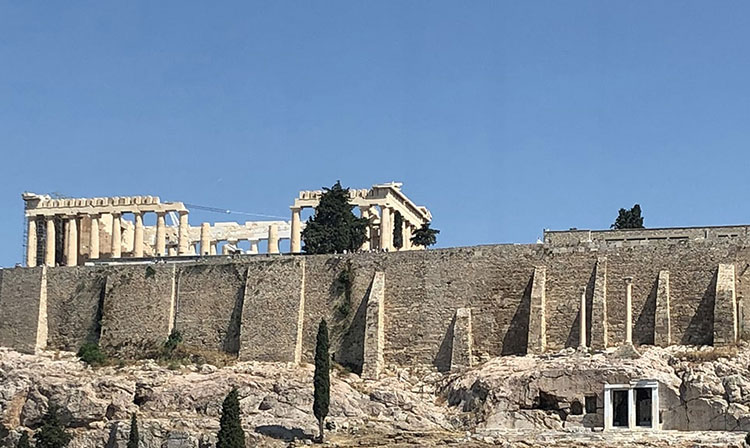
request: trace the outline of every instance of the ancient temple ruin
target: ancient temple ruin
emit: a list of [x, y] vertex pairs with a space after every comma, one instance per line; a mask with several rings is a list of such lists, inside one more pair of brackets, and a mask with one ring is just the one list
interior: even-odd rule
[[[219, 245], [223, 254], [242, 253], [237, 244], [248, 240], [251, 248], [244, 253], [258, 255], [261, 242], [266, 242], [268, 254], [279, 254], [281, 240], [290, 240], [291, 253], [301, 253], [301, 236], [304, 225], [301, 218], [301, 209], [317, 207], [322, 191], [301, 191], [291, 207], [291, 220], [201, 223], [196, 226], [189, 223], [189, 210], [183, 202], [162, 202], [158, 196], [142, 196], [56, 199], [46, 195], [24, 192], [26, 226], [26, 265], [30, 267], [41, 265], [52, 266], [63, 265], [70, 266], [81, 265], [90, 260], [110, 260], [161, 257], [217, 255]], [[371, 189], [350, 190], [351, 202], [370, 223], [362, 250], [396, 250], [393, 244], [393, 216], [398, 212], [403, 218], [403, 246], [397, 250], [413, 250], [421, 248], [412, 246], [410, 239], [415, 229], [431, 221], [431, 214], [425, 207], [415, 205], [401, 190], [402, 183], [375, 184]], [[144, 214], [156, 214], [156, 226], [144, 225]], [[132, 215], [132, 221], [123, 218]]]

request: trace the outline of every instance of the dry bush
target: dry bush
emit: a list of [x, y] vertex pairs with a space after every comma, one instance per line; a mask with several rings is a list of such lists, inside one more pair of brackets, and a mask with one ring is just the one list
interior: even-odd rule
[[707, 349], [695, 349], [682, 351], [675, 354], [675, 358], [685, 361], [695, 363], [699, 363], [715, 361], [721, 358], [731, 358], [736, 356], [738, 352], [737, 346], [731, 345], [733, 346], [719, 347], [714, 347]]

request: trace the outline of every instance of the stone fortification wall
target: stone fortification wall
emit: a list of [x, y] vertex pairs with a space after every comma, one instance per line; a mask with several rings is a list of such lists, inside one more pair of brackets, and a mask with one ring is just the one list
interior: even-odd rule
[[[104, 349], [125, 356], [137, 356], [158, 348], [175, 325], [188, 345], [235, 354], [244, 359], [271, 361], [312, 361], [318, 324], [325, 317], [331, 333], [331, 349], [336, 361], [361, 371], [366, 351], [387, 364], [432, 364], [445, 370], [459, 359], [468, 366], [473, 360], [460, 350], [470, 350], [474, 359], [529, 352], [528, 340], [549, 351], [580, 345], [581, 294], [585, 295], [586, 344], [601, 348], [605, 342], [611, 347], [625, 342], [625, 278], [632, 278], [633, 343], [642, 344], [662, 343], [669, 331], [671, 343], [710, 344], [719, 333], [723, 344], [735, 332], [746, 336], [750, 314], [746, 301], [750, 293], [750, 250], [735, 240], [705, 241], [601, 249], [585, 244], [564, 246], [534, 245], [500, 245], [420, 251], [319, 256], [218, 257], [191, 264], [62, 268], [34, 269], [19, 268], [1, 271], [0, 298], [4, 318], [0, 322], [0, 344], [33, 351], [41, 339], [52, 348], [74, 349], [85, 340], [99, 337]], [[382, 322], [382, 336], [366, 333], [368, 297], [376, 272], [382, 272], [377, 295], [382, 298], [382, 315], [370, 322]], [[716, 281], [719, 264], [734, 266], [726, 269], [719, 285]], [[48, 338], [40, 328], [49, 329]]]
[[101, 309], [104, 298], [104, 292], [107, 275], [105, 270], [78, 267], [62, 267], [47, 270], [48, 324], [48, 346], [63, 350], [76, 351], [86, 341], [97, 342], [101, 330]]
[[302, 316], [305, 310], [304, 293], [304, 259], [295, 257], [274, 258], [266, 262], [252, 264], [248, 267], [244, 303], [242, 309], [242, 327], [240, 335], [240, 343], [239, 358], [245, 360], [300, 362], [300, 357]]
[[107, 276], [105, 294], [103, 304], [100, 345], [107, 353], [133, 358], [152, 354], [157, 351], [170, 334], [174, 324], [175, 294], [175, 265], [133, 265], [131, 266], [120, 266], [110, 272]]
[[245, 289], [247, 267], [243, 264], [210, 264], [179, 267], [177, 275], [176, 310], [175, 328], [179, 330], [186, 344], [210, 350], [224, 351], [235, 355], [239, 352], [240, 325]]

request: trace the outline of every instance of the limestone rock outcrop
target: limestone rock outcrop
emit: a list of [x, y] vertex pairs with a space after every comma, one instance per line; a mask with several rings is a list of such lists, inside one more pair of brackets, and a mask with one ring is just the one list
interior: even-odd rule
[[[659, 382], [662, 428], [697, 431], [750, 431], [750, 348], [726, 349], [679, 347], [639, 347], [640, 358], [618, 357], [615, 350], [593, 354], [570, 349], [553, 355], [499, 357], [458, 373], [445, 374], [428, 367], [401, 369], [387, 368], [377, 381], [368, 381], [338, 368], [333, 371], [328, 426], [332, 435], [358, 441], [386, 438], [394, 445], [416, 443], [426, 446], [461, 443], [466, 446], [503, 445], [526, 446], [520, 441], [535, 437], [535, 445], [546, 446], [557, 438], [570, 441], [559, 446], [597, 446], [596, 441], [609, 440], [591, 429], [601, 426], [603, 383], [625, 383], [633, 379], [645, 378]], [[143, 446], [172, 448], [183, 447], [200, 448], [214, 446], [222, 399], [233, 386], [239, 389], [244, 427], [248, 435], [248, 446], [282, 446], [307, 444], [316, 431], [316, 421], [312, 414], [312, 366], [277, 363], [241, 363], [221, 368], [209, 365], [162, 366], [151, 360], [128, 366], [91, 369], [68, 352], [47, 352], [36, 356], [0, 349], [0, 447], [13, 446], [23, 429], [35, 430], [51, 401], [62, 406], [62, 419], [74, 436], [71, 448], [125, 447], [131, 413], [138, 413]], [[691, 445], [690, 436], [654, 433], [674, 446]], [[740, 446], [744, 433], [715, 433], [726, 446]]]

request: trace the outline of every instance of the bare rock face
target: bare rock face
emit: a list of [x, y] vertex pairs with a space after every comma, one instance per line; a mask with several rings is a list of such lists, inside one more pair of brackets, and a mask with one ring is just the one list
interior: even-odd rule
[[[570, 446], [593, 446], [613, 439], [590, 430], [603, 424], [603, 385], [645, 379], [658, 381], [663, 429], [702, 431], [750, 431], [750, 348], [727, 354], [714, 349], [639, 347], [640, 357], [618, 356], [615, 350], [595, 354], [572, 350], [541, 356], [511, 356], [492, 359], [477, 367], [454, 374], [442, 374], [428, 367], [389, 369], [379, 381], [365, 381], [353, 374], [337, 370], [332, 371], [331, 404], [327, 425], [331, 434], [355, 438], [378, 433], [395, 443], [433, 445], [461, 443], [466, 446], [507, 445], [506, 440], [526, 440], [536, 433], [535, 445], [544, 446], [549, 441], [571, 439]], [[229, 390], [238, 388], [248, 446], [285, 446], [293, 439], [300, 446], [315, 434], [318, 426], [312, 413], [312, 365], [241, 363], [220, 369], [213, 366], [185, 366], [173, 371], [148, 360], [132, 366], [91, 369], [69, 353], [46, 353], [35, 357], [0, 349], [0, 446], [13, 446], [23, 430], [35, 430], [51, 402], [61, 405], [61, 418], [75, 436], [70, 448], [126, 447], [131, 413], [137, 413], [144, 447], [214, 447], [222, 401]], [[450, 434], [434, 436], [435, 443], [427, 443], [430, 434]], [[424, 442], [412, 438], [422, 433]]]

